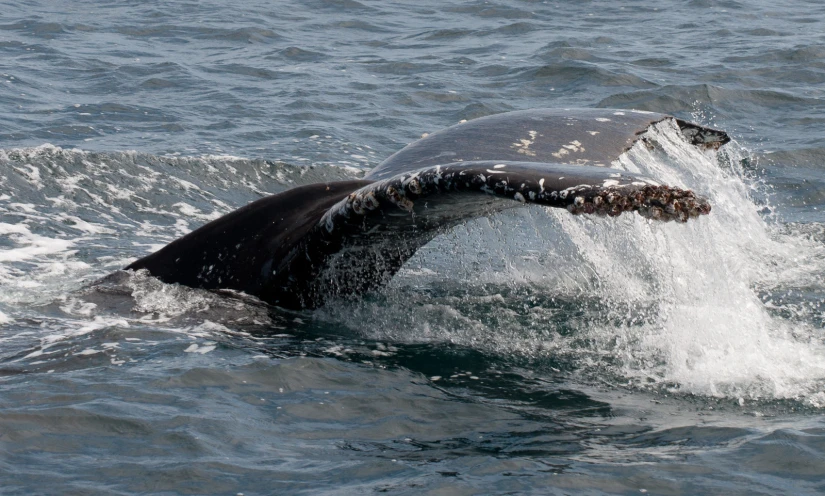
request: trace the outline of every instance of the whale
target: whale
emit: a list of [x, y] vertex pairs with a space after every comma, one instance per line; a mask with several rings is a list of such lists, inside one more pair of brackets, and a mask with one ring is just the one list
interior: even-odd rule
[[258, 200], [210, 222], [125, 267], [126, 272], [144, 270], [164, 282], [211, 290], [233, 290], [252, 295], [274, 306], [294, 310], [318, 308], [332, 298], [357, 296], [385, 285], [415, 252], [435, 237], [468, 220], [531, 204], [564, 209], [574, 215], [616, 216], [632, 211], [655, 222], [688, 222], [712, 211], [708, 200], [690, 190], [611, 167], [621, 154], [629, 150], [653, 125], [671, 119], [686, 141], [692, 145], [713, 151], [730, 141], [727, 133], [660, 113], [606, 109], [532, 109], [497, 114], [466, 121], [423, 137], [387, 158], [360, 179], [303, 185]]

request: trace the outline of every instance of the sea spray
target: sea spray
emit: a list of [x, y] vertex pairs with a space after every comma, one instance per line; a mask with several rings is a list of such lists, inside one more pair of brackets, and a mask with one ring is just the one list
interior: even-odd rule
[[[618, 363], [619, 373], [642, 384], [659, 383], [672, 385], [672, 389], [704, 395], [758, 398], [803, 398], [816, 393], [825, 377], [825, 349], [809, 321], [779, 317], [762, 303], [757, 290], [782, 277], [782, 269], [788, 265], [813, 264], [821, 259], [822, 248], [794, 236], [782, 235], [760, 216], [740, 169], [721, 167], [716, 156], [685, 145], [672, 125], [666, 122], [651, 130], [642, 142], [620, 158], [619, 166], [629, 171], [647, 173], [669, 184], [683, 185], [708, 196], [714, 208], [713, 214], [689, 226], [656, 226], [637, 218], [617, 226], [577, 222], [558, 215], [561, 226], [602, 281], [610, 281], [611, 290], [602, 295], [610, 307], [620, 307], [622, 302], [651, 301], [641, 325], [595, 326], [584, 331], [602, 346], [614, 341], [614, 350], [622, 357]], [[738, 164], [744, 151], [733, 145], [726, 150], [728, 163]]]
[[825, 379], [825, 349], [822, 330], [808, 314], [783, 305], [779, 298], [766, 297], [794, 282], [789, 273], [823, 272], [824, 246], [761, 216], [753, 197], [755, 187], [740, 166], [748, 152], [733, 142], [717, 154], [688, 145], [671, 120], [655, 126], [612, 166], [658, 178], [662, 183], [689, 188], [709, 198], [713, 207], [711, 214], [687, 225], [654, 223], [636, 215], [610, 219], [570, 215], [564, 210], [531, 208], [472, 221], [435, 240], [411, 260], [387, 290], [360, 302], [346, 301], [316, 312], [319, 320], [341, 321], [369, 337], [407, 341], [447, 341], [504, 355], [560, 360], [576, 369], [581, 378], [703, 395], [755, 399], [793, 398], [821, 407], [820, 389]]

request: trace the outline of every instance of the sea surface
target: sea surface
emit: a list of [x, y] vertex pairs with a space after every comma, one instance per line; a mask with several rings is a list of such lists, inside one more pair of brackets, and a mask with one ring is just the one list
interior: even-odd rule
[[[451, 1], [304, 0], [102, 1], [0, 0], [0, 494], [126, 495], [131, 494], [439, 494], [825, 494], [825, 3], [818, 0], [560, 1], [521, 0]], [[634, 147], [613, 165], [696, 190], [712, 201], [713, 213], [687, 225], [653, 224], [635, 215], [601, 219], [530, 207], [461, 225], [421, 250], [386, 288], [357, 299], [340, 299], [316, 311], [287, 312], [238, 293], [215, 293], [162, 283], [145, 274], [123, 273], [100, 286], [90, 284], [203, 224], [253, 200], [303, 184], [359, 177], [409, 142], [460, 121], [507, 111], [542, 107], [638, 109], [666, 113], [728, 131], [734, 141], [715, 153], [697, 151], [664, 124], [648, 133], [656, 148]]]

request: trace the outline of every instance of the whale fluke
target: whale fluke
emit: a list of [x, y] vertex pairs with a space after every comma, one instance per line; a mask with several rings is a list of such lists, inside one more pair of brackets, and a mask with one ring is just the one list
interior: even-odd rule
[[364, 179], [384, 179], [400, 173], [419, 169], [427, 166], [447, 163], [484, 160], [538, 162], [581, 165], [608, 166], [632, 146], [649, 127], [667, 119], [673, 119], [688, 142], [698, 147], [716, 149], [731, 140], [725, 133], [658, 113], [627, 110], [584, 109], [534, 109], [493, 115], [468, 121], [431, 134], [414, 142], [389, 157], [369, 173]]
[[[362, 180], [332, 182], [298, 187], [252, 203], [202, 227], [126, 267], [129, 271], [145, 269], [163, 281], [210, 289], [233, 289], [254, 295], [269, 303], [291, 309], [320, 307], [330, 296], [357, 295], [385, 284], [418, 249], [439, 234], [467, 220], [529, 203], [565, 209], [572, 213], [614, 216], [633, 211], [653, 220], [685, 222], [711, 211], [708, 201], [690, 191], [659, 183], [654, 179], [607, 167], [634, 143], [649, 126], [670, 117], [659, 114], [598, 110], [535, 110], [496, 115], [464, 123], [419, 140], [387, 159]], [[676, 120], [687, 140], [698, 146], [716, 148], [729, 140], [723, 132]]]

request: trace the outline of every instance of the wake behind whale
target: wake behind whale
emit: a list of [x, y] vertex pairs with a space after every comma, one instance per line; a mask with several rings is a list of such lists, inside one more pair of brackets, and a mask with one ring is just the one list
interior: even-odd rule
[[296, 188], [255, 202], [210, 223], [126, 267], [131, 270], [145, 269], [165, 282], [209, 289], [232, 289], [255, 295], [267, 302], [286, 308], [320, 307], [330, 296], [359, 294], [387, 283], [417, 250], [438, 235], [464, 221], [528, 203], [567, 209], [570, 213], [614, 216], [633, 210], [653, 220], [683, 222], [710, 212], [709, 202], [690, 191], [663, 184], [654, 178], [609, 168], [653, 124], [672, 119], [688, 142], [699, 147], [717, 148], [730, 140], [724, 133], [655, 113], [588, 109], [571, 110], [541, 109], [501, 114], [470, 121], [423, 138], [388, 158], [361, 180], [314, 184]]

